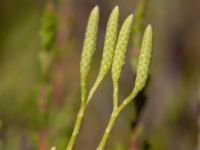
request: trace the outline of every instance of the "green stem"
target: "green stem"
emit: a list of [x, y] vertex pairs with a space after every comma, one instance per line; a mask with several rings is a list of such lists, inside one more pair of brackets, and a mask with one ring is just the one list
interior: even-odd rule
[[94, 95], [94, 94], [98, 87], [100, 83], [103, 79], [102, 77], [97, 77], [97, 79], [91, 89], [87, 98], [86, 105], [88, 104]]
[[114, 110], [117, 109], [118, 105], [118, 84], [119, 83], [115, 82], [113, 84], [114, 89], [113, 94], [113, 106]]
[[138, 92], [139, 91], [134, 89], [130, 95], [124, 100], [123, 100], [122, 104], [118, 107], [118, 112], [120, 113], [132, 100], [137, 96]]
[[103, 150], [103, 148], [104, 148], [106, 143], [111, 131], [114, 124], [118, 115], [118, 110], [114, 110], [112, 114], [111, 115], [110, 119], [107, 126], [103, 136], [101, 140], [99, 145], [98, 146], [96, 150]]
[[72, 150], [73, 147], [79, 133], [81, 125], [85, 111], [86, 107], [85, 102], [82, 101], [81, 104], [79, 112], [77, 116], [73, 132], [72, 133], [72, 134], [67, 147], [66, 150]]
[[[103, 150], [103, 148], [104, 148], [109, 136], [113, 126], [116, 120], [116, 119], [121, 111], [126, 107], [128, 103], [129, 103], [134, 99], [138, 92], [136, 91], [138, 90], [133, 90], [131, 94], [123, 101], [121, 105], [117, 106], [115, 104], [115, 108], [114, 108], [109, 121], [103, 136], [101, 140], [99, 145], [98, 146], [96, 150]], [[114, 101], [115, 103], [115, 99], [114, 97]], [[116, 102], [118, 102], [117, 100]]]

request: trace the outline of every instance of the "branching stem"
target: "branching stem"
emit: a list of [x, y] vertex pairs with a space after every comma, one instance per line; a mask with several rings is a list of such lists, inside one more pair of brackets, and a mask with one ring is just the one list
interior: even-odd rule
[[115, 98], [114, 101], [114, 106], [115, 106], [112, 113], [109, 121], [105, 131], [99, 145], [98, 146], [96, 150], [103, 150], [107, 141], [111, 131], [116, 120], [121, 111], [134, 99], [138, 92], [135, 92], [135, 89], [122, 103], [120, 106], [116, 106], [116, 104], [115, 103], [117, 102], [118, 104], [118, 100], [115, 102]]

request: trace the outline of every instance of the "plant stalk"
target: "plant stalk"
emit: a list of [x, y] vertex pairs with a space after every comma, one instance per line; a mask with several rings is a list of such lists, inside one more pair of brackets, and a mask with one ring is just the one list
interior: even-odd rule
[[122, 104], [115, 108], [114, 108], [109, 121], [105, 131], [99, 145], [98, 146], [96, 150], [103, 150], [107, 141], [113, 126], [117, 118], [120, 113], [128, 103], [130, 103], [132, 99], [134, 99], [138, 92], [134, 90], [133, 91], [122, 103]]
[[105, 131], [99, 145], [98, 146], [96, 150], [103, 150], [107, 141], [113, 126], [119, 113], [118, 114], [118, 109], [115, 109], [112, 113], [109, 121]]
[[81, 125], [85, 111], [86, 107], [86, 105], [84, 101], [82, 101], [81, 104], [78, 115], [77, 116], [75, 124], [71, 137], [67, 146], [66, 150], [72, 150], [73, 147], [79, 133]]
[[113, 84], [114, 89], [113, 96], [113, 106], [114, 110], [118, 108], [118, 84], [119, 83], [115, 82]]

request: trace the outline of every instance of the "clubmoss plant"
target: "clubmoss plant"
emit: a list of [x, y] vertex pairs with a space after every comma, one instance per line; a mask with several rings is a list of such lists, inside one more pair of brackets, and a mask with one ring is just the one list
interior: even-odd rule
[[[130, 95], [125, 99], [123, 101], [120, 105], [115, 106], [117, 102], [119, 101], [115, 102], [116, 101], [115, 97], [113, 100], [114, 108], [107, 126], [103, 136], [97, 150], [103, 150], [103, 149], [110, 134], [112, 128], [116, 120], [116, 119], [122, 110], [131, 102], [144, 87], [146, 83], [149, 71], [151, 59], [152, 51], [152, 36], [153, 38], [152, 28], [150, 24], [146, 29], [145, 33], [144, 34], [142, 45], [140, 53], [139, 60], [137, 68], [137, 72], [136, 76], [135, 85]], [[115, 57], [116, 56], [113, 57], [117, 59], [118, 58], [117, 56]], [[115, 55], [118, 55], [118, 53], [115, 53]], [[121, 66], [119, 68], [123, 66], [123, 64], [121, 64]], [[115, 60], [115, 59], [113, 61], [113, 65]], [[120, 60], [123, 61], [125, 60]]]
[[80, 128], [83, 116], [85, 112], [86, 107], [87, 93], [87, 79], [94, 53], [96, 49], [96, 43], [98, 27], [99, 17], [99, 9], [96, 5], [96, 7], [94, 7], [90, 14], [88, 21], [85, 37], [83, 46], [83, 50], [81, 58], [80, 66], [81, 80], [81, 104], [80, 108], [75, 124], [74, 129], [73, 131], [67, 147], [67, 150], [71, 150], [78, 135]]
[[87, 78], [90, 68], [94, 53], [96, 49], [96, 41], [98, 28], [99, 16], [99, 9], [97, 5], [96, 7], [94, 7], [92, 11], [91, 11], [86, 30], [85, 38], [83, 46], [83, 50], [81, 58], [80, 68], [81, 78], [81, 104], [79, 112], [76, 120], [74, 129], [71, 137], [68, 144], [67, 149], [67, 150], [71, 150], [78, 135], [80, 128], [83, 116], [84, 116], [85, 110], [96, 90], [108, 72], [111, 66], [114, 52], [117, 35], [118, 23], [119, 14], [119, 10], [118, 6], [115, 7], [112, 12], [108, 20], [104, 45], [102, 57], [102, 59], [99, 72], [97, 78], [88, 95], [87, 94]]
[[152, 29], [150, 25], [147, 28], [145, 32], [141, 49], [137, 70], [137, 74], [134, 88], [130, 95], [119, 105], [118, 102], [118, 82], [120, 78], [122, 69], [124, 65], [130, 37], [133, 21], [133, 15], [128, 16], [124, 22], [121, 28], [118, 38], [117, 37], [118, 24], [119, 16], [119, 10], [118, 5], [114, 8], [109, 18], [107, 26], [104, 45], [101, 63], [98, 75], [96, 80], [88, 94], [87, 91], [87, 80], [91, 65], [92, 61], [96, 48], [96, 44], [98, 28], [99, 16], [99, 9], [97, 5], [91, 12], [89, 17], [84, 41], [83, 46], [83, 50], [81, 58], [80, 68], [81, 78], [81, 105], [76, 119], [75, 126], [68, 144], [66, 150], [72, 150], [80, 129], [83, 117], [87, 106], [101, 82], [111, 68], [113, 85], [113, 111], [110, 118], [108, 125], [105, 131], [97, 150], [102, 150], [104, 147], [109, 136], [116, 119], [120, 112], [124, 109], [127, 104], [131, 102], [140, 91], [145, 86], [148, 75], [151, 57], [152, 49]]
[[99, 16], [99, 8], [96, 6], [92, 11], [89, 18], [87, 27], [86, 32], [85, 38], [83, 46], [83, 50], [81, 58], [80, 66], [81, 80], [81, 91], [82, 89], [81, 97], [81, 101], [85, 102], [87, 94], [86, 96], [87, 90], [86, 92], [87, 86], [87, 78], [90, 70], [91, 64], [95, 50], [96, 50], [96, 44], [98, 28]]
[[[149, 1], [147, 0], [139, 0], [134, 15], [134, 22], [132, 30], [131, 43], [130, 42], [131, 52], [131, 62], [132, 68], [134, 73], [136, 73], [137, 65], [139, 57], [139, 53], [142, 40], [143, 33], [145, 29], [145, 20], [147, 9], [147, 8]], [[140, 139], [143, 133], [143, 124], [139, 121], [137, 121], [137, 125], [132, 128], [134, 128], [132, 132], [131, 143], [138, 143], [138, 139]], [[138, 110], [137, 108], [133, 107], [133, 109], [136, 109], [137, 109], [137, 113], [136, 114], [136, 110], [135, 111], [135, 115], [132, 116], [133, 121], [134, 120], [138, 120], [140, 110]], [[146, 99], [138, 99], [138, 101], [143, 101]], [[145, 98], [145, 94], [144, 93], [140, 93], [144, 96]], [[139, 145], [137, 144], [134, 146], [138, 147]], [[146, 89], [142, 90], [145, 91], [145, 90]]]
[[125, 55], [127, 51], [128, 44], [129, 38], [131, 32], [131, 28], [133, 20], [133, 15], [130, 15], [124, 22], [120, 31], [119, 37], [117, 43], [114, 56], [112, 67], [112, 76], [114, 91], [113, 95], [114, 103], [114, 109], [116, 109], [118, 105], [118, 80], [119, 80], [123, 65], [124, 65], [125, 61]]

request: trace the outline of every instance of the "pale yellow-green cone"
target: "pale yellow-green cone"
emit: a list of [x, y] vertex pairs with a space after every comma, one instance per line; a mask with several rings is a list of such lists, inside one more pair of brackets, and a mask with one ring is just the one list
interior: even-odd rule
[[86, 30], [85, 37], [83, 45], [83, 50], [81, 58], [80, 66], [81, 80], [81, 85], [83, 94], [86, 95], [86, 85], [88, 74], [90, 70], [91, 62], [93, 58], [95, 50], [96, 50], [96, 44], [98, 28], [99, 18], [99, 9], [97, 5], [96, 7], [94, 7], [90, 14], [88, 21], [87, 27]]
[[149, 72], [151, 59], [152, 53], [152, 42], [153, 34], [151, 25], [148, 25], [148, 26], [145, 31], [143, 39], [140, 53], [139, 60], [137, 68], [135, 84], [134, 91], [137, 92], [138, 92], [143, 89], [146, 83]]
[[106, 33], [104, 46], [103, 50], [103, 54], [101, 64], [99, 75], [99, 76], [103, 76], [107, 73], [110, 68], [112, 61], [115, 48], [116, 41], [117, 37], [118, 24], [119, 16], [119, 9], [117, 5], [113, 10], [110, 16], [108, 21]]
[[109, 16], [106, 32], [104, 46], [103, 50], [102, 59], [99, 72], [96, 80], [90, 92], [88, 98], [88, 102], [92, 97], [93, 95], [100, 83], [108, 72], [111, 66], [111, 64], [113, 59], [113, 55], [114, 53], [117, 36], [118, 25], [119, 15], [119, 10], [118, 6], [116, 6], [111, 13], [110, 18]]
[[122, 69], [123, 66], [125, 62], [125, 56], [127, 51], [128, 43], [131, 31], [132, 24], [133, 20], [133, 15], [130, 15], [124, 22], [121, 28], [117, 42], [117, 43], [114, 55], [112, 67], [112, 78], [114, 83], [118, 82]]

